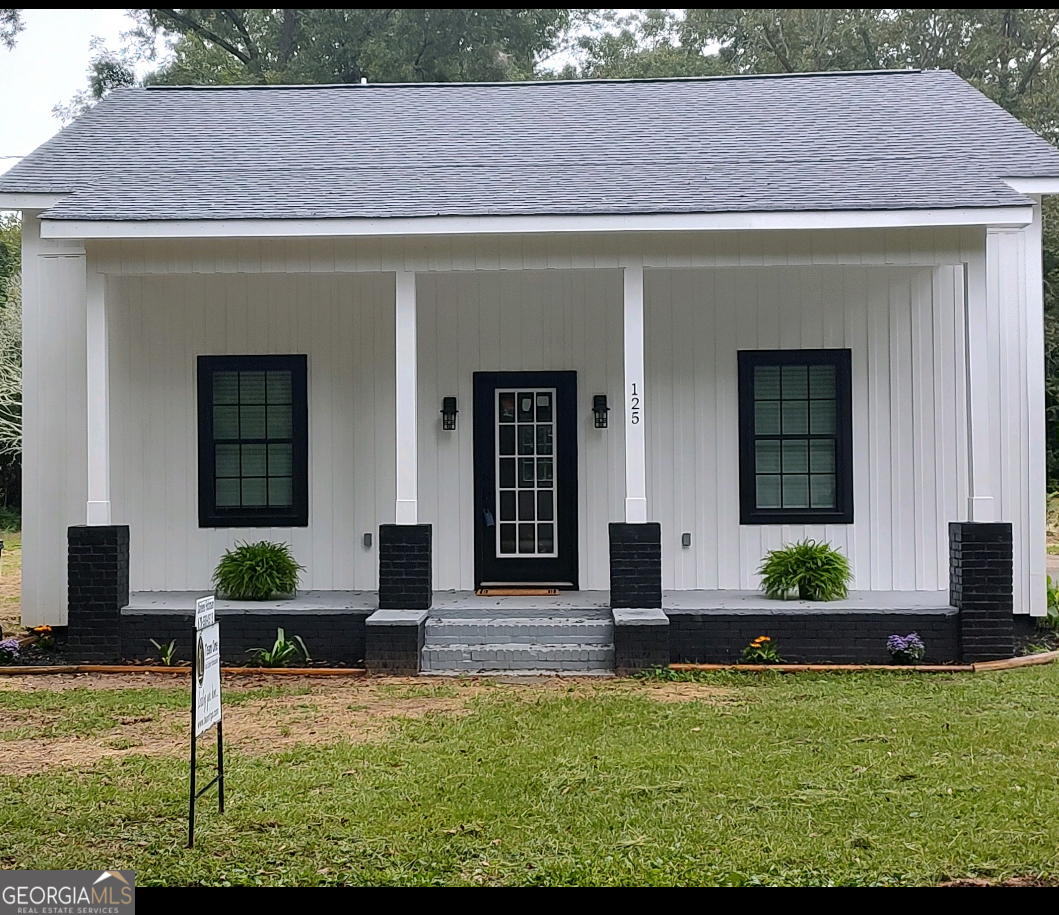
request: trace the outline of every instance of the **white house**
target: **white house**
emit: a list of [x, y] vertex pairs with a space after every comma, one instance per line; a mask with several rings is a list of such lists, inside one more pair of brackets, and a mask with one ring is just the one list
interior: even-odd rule
[[[949, 71], [903, 71], [712, 79], [424, 85], [154, 88], [117, 91], [0, 178], [0, 207], [23, 211], [25, 393], [23, 623], [61, 625], [90, 591], [66, 577], [76, 527], [128, 529], [128, 582], [104, 600], [118, 628], [183, 620], [224, 550], [239, 540], [288, 540], [304, 569], [302, 602], [267, 609], [297, 614], [307, 633], [313, 608], [360, 613], [393, 635], [410, 618], [421, 642], [446, 620], [517, 620], [500, 644], [552, 643], [527, 625], [536, 617], [595, 621], [613, 642], [611, 606], [640, 605], [670, 634], [671, 655], [711, 655], [673, 636], [726, 613], [754, 627], [785, 623], [753, 593], [766, 551], [802, 537], [831, 541], [849, 556], [854, 594], [819, 620], [807, 657], [850, 654], [834, 613], [928, 613], [957, 642], [957, 598], [950, 605], [951, 521], [1011, 543], [1011, 593], [996, 599], [1017, 621], [1045, 613], [1045, 481], [1040, 195], [1059, 191], [1059, 152]], [[486, 587], [558, 589], [559, 595], [501, 599], [473, 595]]]

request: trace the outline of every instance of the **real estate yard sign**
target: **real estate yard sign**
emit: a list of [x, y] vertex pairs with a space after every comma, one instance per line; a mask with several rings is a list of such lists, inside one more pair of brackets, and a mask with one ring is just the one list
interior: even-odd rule
[[196, 620], [195, 681], [193, 685], [195, 732], [193, 736], [197, 737], [221, 721], [219, 625], [216, 621], [213, 597], [198, 599], [196, 606]]
[[[224, 812], [223, 726], [222, 722], [220, 672], [219, 624], [216, 619], [214, 596], [209, 596], [196, 600], [193, 661], [192, 666], [192, 713], [190, 793], [189, 810], [189, 848], [194, 845], [195, 801], [216, 783], [218, 787], [219, 812]], [[213, 726], [217, 727], [217, 776], [196, 793], [197, 738]]]

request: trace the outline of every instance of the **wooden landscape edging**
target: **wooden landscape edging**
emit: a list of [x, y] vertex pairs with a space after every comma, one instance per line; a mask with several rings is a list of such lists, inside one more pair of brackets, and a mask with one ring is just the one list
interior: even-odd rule
[[[932, 673], [972, 673], [1004, 670], [1049, 664], [1059, 659], [1059, 651], [1050, 651], [1026, 656], [960, 665], [786, 664], [704, 664], [678, 663], [669, 665], [669, 670], [712, 672], [716, 671], [797, 673], [804, 672], [872, 672], [876, 671]], [[74, 674], [83, 673], [121, 674], [138, 673], [181, 675], [190, 674], [190, 666], [171, 667], [155, 666], [86, 664], [76, 665], [0, 666], [0, 675]], [[222, 667], [222, 675], [258, 675], [344, 677], [362, 678], [368, 676], [364, 668], [290, 668]], [[518, 675], [506, 672], [506, 676]]]
[[975, 673], [1049, 664], [1059, 659], [1059, 650], [1019, 657], [967, 664], [935, 665], [822, 664], [709, 664], [677, 663], [669, 665], [669, 669], [676, 671], [722, 671], [755, 672], [771, 671], [783, 673], [816, 672], [843, 672], [874, 671], [934, 673]]

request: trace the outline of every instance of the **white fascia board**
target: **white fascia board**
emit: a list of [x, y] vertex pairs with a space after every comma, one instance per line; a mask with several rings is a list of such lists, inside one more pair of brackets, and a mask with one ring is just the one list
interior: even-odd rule
[[81, 221], [41, 218], [41, 235], [45, 238], [227, 238], [430, 236], [523, 234], [661, 232], [765, 230], [821, 230], [961, 226], [1024, 226], [1032, 222], [1032, 206], [906, 210], [629, 215], [446, 217], [370, 219], [336, 219], [153, 221]]
[[4, 193], [0, 193], [0, 210], [20, 211], [25, 210], [45, 210], [60, 203], [64, 199], [64, 194], [5, 193]]
[[1059, 177], [1050, 178], [1044, 177], [1036, 177], [1032, 178], [1009, 178], [1003, 179], [1012, 189], [1021, 194], [1038, 195], [1059, 194]]

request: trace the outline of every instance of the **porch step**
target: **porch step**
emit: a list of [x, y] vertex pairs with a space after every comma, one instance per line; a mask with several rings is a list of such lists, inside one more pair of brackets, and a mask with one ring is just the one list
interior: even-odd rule
[[531, 615], [524, 609], [517, 612], [498, 612], [498, 608], [483, 608], [483, 611], [449, 611], [441, 615], [432, 613], [425, 626], [425, 642], [421, 657], [422, 673], [492, 672], [549, 673], [606, 673], [614, 669], [613, 623], [609, 612], [591, 610], [566, 614]]
[[426, 626], [426, 643], [436, 646], [488, 644], [545, 643], [567, 645], [590, 644], [608, 644], [613, 641], [613, 623], [604, 619], [520, 618], [492, 618], [428, 620]]

